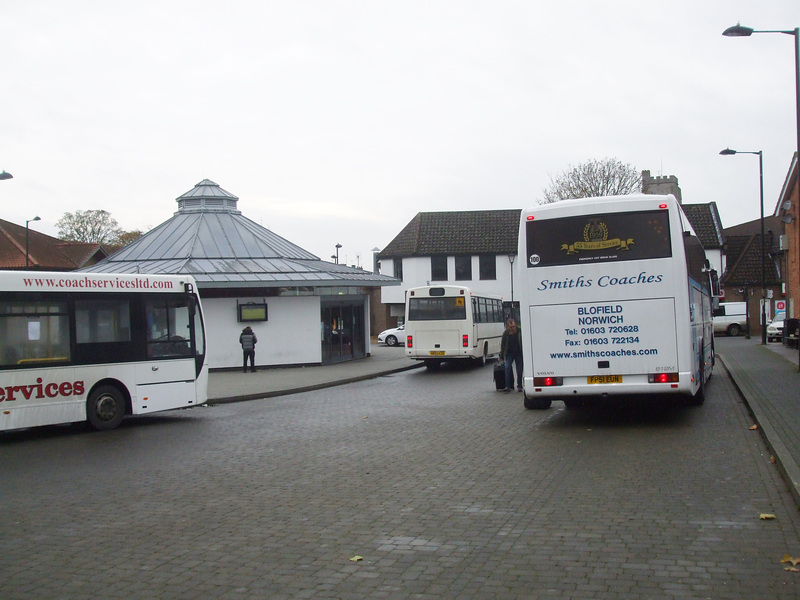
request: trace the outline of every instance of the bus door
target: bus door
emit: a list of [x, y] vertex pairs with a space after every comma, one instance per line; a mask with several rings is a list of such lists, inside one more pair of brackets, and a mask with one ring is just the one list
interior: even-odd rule
[[136, 390], [133, 413], [163, 410], [178, 403], [184, 406], [196, 404], [199, 400], [195, 397], [196, 361], [195, 354], [202, 349], [202, 331], [197, 330], [198, 320], [193, 310], [196, 306], [187, 295], [170, 296], [164, 295], [151, 295], [145, 301], [147, 361], [136, 364]]

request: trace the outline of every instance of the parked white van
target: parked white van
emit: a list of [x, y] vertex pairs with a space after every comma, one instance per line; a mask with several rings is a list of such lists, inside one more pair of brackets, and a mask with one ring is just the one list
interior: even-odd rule
[[746, 302], [726, 302], [719, 304], [718, 308], [713, 310], [713, 327], [714, 333], [725, 333], [730, 336], [737, 336], [746, 330], [747, 317], [746, 316]]

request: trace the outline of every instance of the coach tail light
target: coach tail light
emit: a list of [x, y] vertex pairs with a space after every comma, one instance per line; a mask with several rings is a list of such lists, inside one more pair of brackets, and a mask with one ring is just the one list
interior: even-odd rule
[[533, 381], [535, 387], [548, 387], [563, 386], [563, 377], [556, 377], [548, 376], [546, 377], [535, 377]]
[[409, 348], [413, 348], [413, 337], [412, 335], [408, 335], [407, 338], [406, 347]]
[[678, 387], [679, 375], [678, 373], [652, 373], [648, 375], [648, 383], [664, 384], [669, 383], [674, 388]]
[[463, 336], [462, 334], [462, 347], [466, 348], [469, 347], [469, 336], [468, 334], [464, 334]]

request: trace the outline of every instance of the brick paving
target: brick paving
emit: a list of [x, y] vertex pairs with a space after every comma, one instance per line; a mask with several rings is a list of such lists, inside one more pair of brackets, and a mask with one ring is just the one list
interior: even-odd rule
[[761, 345], [759, 339], [716, 337], [715, 342], [717, 353], [747, 403], [749, 409], [766, 440], [796, 501], [800, 507], [800, 370], [798, 366], [798, 351], [787, 348], [780, 344]]
[[[597, 409], [567, 411], [558, 402], [548, 411], [524, 411], [521, 395], [496, 393], [489, 368], [471, 370], [413, 371], [310, 392], [129, 419], [117, 431], [96, 433], [71, 426], [0, 435], [0, 598], [325, 598], [502, 598], [581, 599], [672, 598], [800, 598], [800, 573], [788, 573], [779, 561], [785, 553], [800, 557], [800, 514], [766, 446], [732, 380], [722, 368], [711, 380], [703, 407], [609, 403]], [[730, 369], [733, 351], [721, 343], [718, 352]], [[761, 513], [775, 514], [775, 520], [760, 520]]]

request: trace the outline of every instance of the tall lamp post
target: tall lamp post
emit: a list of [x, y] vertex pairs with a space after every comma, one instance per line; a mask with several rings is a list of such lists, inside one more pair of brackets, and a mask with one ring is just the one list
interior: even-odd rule
[[759, 159], [760, 189], [760, 224], [761, 246], [760, 250], [761, 272], [761, 343], [765, 346], [767, 342], [766, 327], [766, 305], [767, 299], [766, 295], [765, 250], [765, 233], [764, 210], [763, 175], [763, 151], [739, 151], [727, 148], [719, 152], [720, 155], [727, 156], [738, 154], [749, 154], [758, 155]]
[[26, 250], [26, 268], [30, 267], [29, 266], [29, 223], [32, 222], [41, 220], [39, 216], [35, 216], [34, 218], [26, 221], [26, 236], [25, 240], [26, 242], [25, 246]]
[[[796, 132], [797, 138], [796, 159], [795, 163], [797, 174], [797, 183], [798, 200], [800, 204], [800, 27], [790, 30], [757, 30], [737, 24], [738, 25], [727, 28], [722, 35], [729, 37], [748, 37], [755, 33], [777, 33], [789, 35], [793, 35], [795, 42], [795, 80], [796, 102]], [[796, 252], [798, 260], [798, 264], [800, 264], [800, 219], [798, 219], [798, 245]], [[798, 289], [800, 289], [800, 269], [798, 269]], [[798, 355], [798, 365], [800, 369], [800, 352]], [[800, 207], [798, 207], [798, 216], [800, 216]]]

